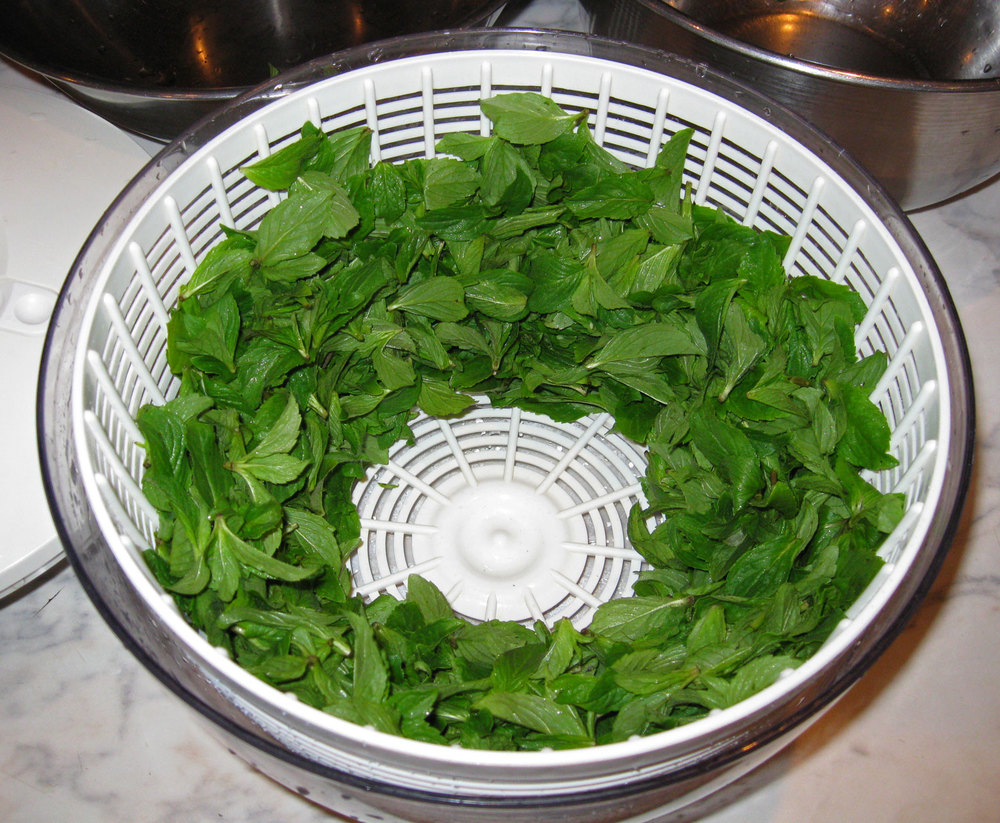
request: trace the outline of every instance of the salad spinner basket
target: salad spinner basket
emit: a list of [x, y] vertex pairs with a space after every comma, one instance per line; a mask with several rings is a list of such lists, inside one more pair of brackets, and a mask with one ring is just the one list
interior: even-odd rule
[[[331, 809], [359, 820], [536, 820], [541, 813], [572, 821], [654, 820], [733, 779], [788, 741], [852, 684], [897, 633], [929, 585], [951, 540], [968, 482], [972, 436], [972, 388], [962, 333], [940, 274], [903, 214], [843, 152], [795, 116], [710, 70], [664, 54], [566, 33], [495, 30], [437, 34], [380, 44], [311, 63], [233, 103], [165, 149], [118, 198], [84, 247], [62, 292], [47, 342], [40, 392], [40, 435], [46, 484], [62, 539], [77, 572], [103, 616], [142, 662], [205, 717], [235, 751], [269, 775]], [[588, 749], [530, 752], [468, 750], [393, 737], [322, 713], [257, 680], [190, 628], [140, 556], [154, 538], [157, 514], [141, 493], [144, 453], [134, 417], [141, 405], [171, 399], [178, 383], [166, 365], [166, 323], [180, 287], [227, 227], [252, 230], [277, 197], [252, 185], [238, 169], [293, 141], [306, 120], [330, 131], [365, 124], [373, 131], [373, 161], [432, 156], [436, 142], [449, 131], [488, 133], [478, 100], [508, 91], [539, 91], [570, 111], [587, 111], [594, 140], [634, 167], [650, 165], [662, 143], [682, 127], [694, 129], [684, 172], [697, 204], [720, 208], [745, 225], [789, 235], [786, 271], [848, 283], [869, 307], [855, 337], [858, 353], [886, 352], [890, 367], [871, 395], [888, 419], [898, 467], [868, 478], [881, 490], [905, 494], [905, 516], [881, 549], [884, 566], [817, 654], [750, 699], [671, 731]], [[417, 418], [413, 445], [398, 445], [357, 491], [363, 544], [349, 561], [355, 589], [364, 596], [403, 592], [407, 575], [416, 571], [438, 584], [460, 614], [472, 619], [569, 620], [584, 628], [597, 604], [628, 593], [643, 561], [629, 546], [624, 524], [644, 470], [643, 451], [614, 432], [607, 416], [562, 425], [542, 416], [483, 405], [456, 419]], [[510, 543], [529, 548], [513, 557], [503, 549]]]

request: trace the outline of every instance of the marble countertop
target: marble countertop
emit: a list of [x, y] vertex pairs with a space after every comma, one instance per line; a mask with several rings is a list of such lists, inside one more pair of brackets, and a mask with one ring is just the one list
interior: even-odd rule
[[[862, 680], [795, 742], [763, 766], [675, 819], [709, 823], [932, 822], [971, 823], [997, 818], [996, 776], [1000, 773], [1000, 447], [1000, 388], [995, 376], [1000, 345], [1000, 179], [954, 200], [910, 215], [947, 279], [968, 338], [977, 395], [977, 457], [971, 489], [959, 531], [940, 575], [914, 619]], [[247, 767], [212, 736], [197, 716], [142, 668], [105, 625], [65, 563], [0, 603], [0, 818], [8, 823], [144, 821], [167, 823], [211, 820], [328, 823], [341, 818], [318, 808]]]

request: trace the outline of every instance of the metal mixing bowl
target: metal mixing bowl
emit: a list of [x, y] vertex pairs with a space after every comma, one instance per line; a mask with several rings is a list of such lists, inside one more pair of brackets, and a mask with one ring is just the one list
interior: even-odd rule
[[595, 33], [653, 46], [697, 60], [731, 74], [811, 120], [864, 165], [907, 210], [931, 205], [968, 190], [1000, 172], [1000, 4], [984, 0], [729, 0], [588, 0]]
[[171, 139], [224, 102], [269, 79], [276, 72], [325, 54], [392, 36], [484, 23], [504, 0], [378, 0], [243, 0], [238, 5], [221, 0], [185, 0], [176, 4], [143, 0], [17, 0], [5, 4], [0, 32], [0, 54], [44, 76], [77, 101], [120, 127], [160, 140]]

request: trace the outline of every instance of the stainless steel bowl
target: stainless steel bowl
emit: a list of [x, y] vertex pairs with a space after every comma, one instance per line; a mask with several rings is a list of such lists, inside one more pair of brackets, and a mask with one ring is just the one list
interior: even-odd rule
[[159, 140], [169, 140], [226, 101], [269, 79], [277, 72], [322, 55], [392, 36], [485, 23], [505, 0], [271, 0], [242, 0], [237, 4], [220, 0], [184, 0], [167, 4], [146, 0], [17, 0], [5, 4], [0, 29], [0, 55], [49, 79], [68, 95], [120, 127]]
[[702, 62], [731, 74], [812, 121], [861, 162], [906, 210], [935, 204], [976, 186], [1000, 172], [1000, 4], [985, 0], [679, 0], [588, 0], [595, 34], [646, 44]]

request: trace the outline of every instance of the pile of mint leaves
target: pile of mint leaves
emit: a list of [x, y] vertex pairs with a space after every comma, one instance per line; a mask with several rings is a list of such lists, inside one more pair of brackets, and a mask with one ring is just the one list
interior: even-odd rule
[[[455, 132], [439, 139], [436, 157], [372, 164], [366, 127], [326, 134], [307, 122], [296, 140], [242, 171], [256, 187], [285, 193], [253, 231], [227, 230], [182, 288], [168, 325], [168, 360], [180, 390], [166, 405], [145, 405], [136, 416], [147, 454], [142, 487], [161, 519], [147, 562], [192, 625], [254, 675], [335, 716], [426, 742], [510, 750], [575, 747], [620, 741], [685, 724], [755, 693], [815, 652], [880, 566], [876, 550], [903, 514], [902, 496], [878, 492], [861, 474], [893, 467], [887, 421], [867, 396], [887, 365], [881, 352], [859, 359], [853, 333], [866, 308], [847, 286], [782, 270], [789, 238], [742, 226], [719, 210], [695, 205], [681, 176], [692, 132], [682, 129], [664, 144], [652, 168], [630, 168], [594, 142], [583, 113], [568, 112], [536, 93], [511, 93], [481, 101], [493, 128], [489, 137]], [[517, 407], [568, 422], [599, 411], [612, 414], [617, 430], [647, 450], [644, 498], [629, 515], [628, 539], [648, 563], [629, 596], [598, 607], [588, 627], [465, 620], [430, 581], [412, 575], [403, 600], [384, 594], [367, 603], [352, 593], [347, 561], [362, 533], [351, 492], [373, 464], [384, 463], [419, 411], [442, 418], [461, 414], [483, 395], [496, 407]]]

